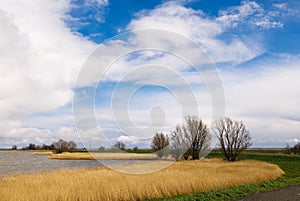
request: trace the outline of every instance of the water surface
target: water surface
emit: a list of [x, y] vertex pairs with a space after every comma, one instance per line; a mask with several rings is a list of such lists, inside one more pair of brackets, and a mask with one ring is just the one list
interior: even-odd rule
[[103, 166], [98, 161], [92, 160], [61, 160], [49, 159], [47, 155], [36, 155], [32, 153], [34, 152], [28, 151], [0, 151], [0, 175], [6, 175], [22, 173], [29, 173], [43, 171], [55, 170], [65, 168], [79, 168], [94, 167]]

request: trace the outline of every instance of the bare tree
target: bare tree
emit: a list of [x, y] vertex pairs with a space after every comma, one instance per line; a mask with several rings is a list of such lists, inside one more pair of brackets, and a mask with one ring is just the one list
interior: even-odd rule
[[125, 150], [126, 145], [121, 141], [119, 141], [113, 146], [121, 150]]
[[199, 159], [199, 155], [201, 151], [207, 149], [209, 144], [210, 139], [211, 141], [211, 137], [210, 135], [207, 127], [203, 121], [197, 117], [193, 116], [188, 116], [186, 119], [186, 123], [187, 124], [182, 127], [184, 134], [186, 140], [187, 140], [189, 147], [188, 152], [190, 152], [191, 153], [187, 155], [191, 155], [193, 160]]
[[98, 149], [98, 150], [103, 151], [105, 150], [105, 147], [104, 146], [100, 146]]
[[68, 152], [67, 151], [69, 150], [68, 142], [64, 141], [63, 139], [59, 139], [59, 140], [53, 143], [53, 144], [55, 148], [56, 153]]
[[236, 121], [232, 120], [226, 117], [219, 120], [214, 121], [212, 126], [221, 146], [221, 149], [226, 159], [231, 162], [235, 161], [240, 160], [240, 156], [242, 152], [246, 149], [251, 146], [251, 137], [249, 132], [246, 128], [246, 127], [242, 121]]
[[77, 147], [77, 144], [73, 141], [69, 141], [68, 144], [68, 149], [71, 153], [72, 152], [76, 151]]
[[208, 149], [211, 138], [207, 127], [203, 121], [197, 117], [195, 116], [188, 116], [186, 119], [185, 125], [180, 126], [179, 124], [171, 134], [171, 146], [172, 154], [175, 158], [177, 160], [182, 156], [186, 159], [187, 159], [191, 156], [193, 160], [199, 159], [200, 157], [200, 153], [205, 150]]
[[180, 126], [181, 125], [177, 125], [174, 131], [171, 132], [171, 145], [170, 147], [172, 156], [176, 159], [174, 160], [179, 160], [181, 156], [183, 156], [188, 149], [189, 146], [186, 141], [184, 137], [183, 132]]
[[290, 149], [292, 153], [300, 155], [300, 142], [299, 142], [296, 144]]
[[160, 158], [164, 157], [163, 156], [167, 157], [168, 156], [168, 152], [169, 140], [168, 136], [163, 134], [164, 133], [156, 133], [152, 140], [151, 146], [154, 151], [156, 151], [157, 156]]
[[292, 153], [290, 145], [287, 143], [286, 147], [282, 150], [284, 154], [291, 154]]

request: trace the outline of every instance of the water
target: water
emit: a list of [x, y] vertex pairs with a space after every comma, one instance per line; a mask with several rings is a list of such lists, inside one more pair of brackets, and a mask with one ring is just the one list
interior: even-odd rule
[[49, 159], [47, 155], [36, 155], [29, 151], [0, 151], [0, 176], [13, 174], [24, 173], [31, 173], [35, 172], [44, 171], [55, 170], [65, 168], [77, 168], [96, 167], [103, 166], [98, 161], [92, 160], [61, 160]]

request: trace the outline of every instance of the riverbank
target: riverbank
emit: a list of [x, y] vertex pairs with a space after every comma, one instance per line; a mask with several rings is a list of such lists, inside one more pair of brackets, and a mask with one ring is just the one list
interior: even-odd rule
[[[104, 167], [73, 170], [64, 170], [49, 172], [2, 177], [0, 181], [0, 196], [2, 200], [44, 200], [46, 197], [48, 201], [57, 200], [69, 201], [74, 200], [139, 200], [163, 197], [169, 197], [186, 193], [192, 193], [216, 189], [220, 189], [245, 184], [258, 183], [264, 181], [270, 181], [278, 178], [283, 175], [283, 172], [278, 166], [264, 162], [248, 160], [231, 163], [218, 159], [205, 159], [200, 161], [185, 161], [177, 162], [165, 169], [151, 174], [135, 175], [125, 174], [114, 171]], [[134, 164], [130, 166], [137, 166], [140, 164]]]

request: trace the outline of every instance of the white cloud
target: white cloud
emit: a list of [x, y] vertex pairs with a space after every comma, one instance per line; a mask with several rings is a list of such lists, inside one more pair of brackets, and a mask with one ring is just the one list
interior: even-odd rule
[[[70, 2], [70, 9], [68, 13], [68, 15], [64, 16], [64, 19], [68, 22], [69, 26], [72, 30], [76, 31], [80, 28], [84, 27], [85, 26], [91, 25], [91, 20], [93, 20], [97, 22], [98, 23], [104, 23], [105, 21], [105, 16], [104, 18], [105, 12], [105, 8], [109, 5], [109, 1], [107, 0], [87, 0], [83, 1], [79, 0], [69, 0]], [[77, 13], [81, 14], [79, 17]], [[89, 37], [94, 37], [91, 35], [89, 35]]]
[[0, 6], [2, 11], [0, 16], [1, 36], [2, 42], [0, 51], [4, 53], [3, 58], [0, 62], [1, 68], [1, 85], [0, 96], [5, 98], [1, 104], [1, 108], [6, 108], [7, 113], [13, 113], [13, 115], [41, 112], [51, 110], [64, 105], [70, 101], [72, 97], [72, 93], [71, 88], [77, 73], [86, 57], [94, 47], [92, 43], [81, 38], [73, 34], [65, 26], [61, 19], [68, 8], [67, 4], [63, 2], [54, 5], [52, 0], [40, 2], [32, 2], [30, 8], [26, 2], [1, 1]]
[[14, 144], [18, 145], [19, 148], [23, 148], [21, 147], [30, 144], [28, 143], [32, 143], [39, 144], [40, 145], [44, 143], [51, 144], [55, 139], [55, 138], [52, 133], [49, 129], [40, 129], [32, 127], [23, 127], [25, 128], [19, 127], [15, 127], [6, 132], [2, 132], [0, 139], [1, 139], [0, 143], [0, 147], [9, 148]]
[[218, 16], [217, 21], [221, 22], [223, 26], [233, 27], [237, 27], [238, 26], [240, 22], [244, 21], [245, 19], [246, 18], [255, 14], [256, 13], [262, 13], [264, 12], [260, 5], [255, 2], [242, 1], [242, 5], [238, 6], [231, 7], [225, 10], [221, 10], [219, 13], [219, 18]]
[[108, 4], [108, 0], [88, 0], [84, 2], [87, 4], [94, 4], [95, 3], [101, 6], [107, 5]]
[[[266, 64], [262, 67], [253, 71], [249, 70], [239, 71], [223, 72], [223, 79], [225, 87], [230, 90], [226, 91], [228, 102], [232, 102], [232, 110], [238, 111], [241, 114], [247, 114], [277, 116], [281, 115], [282, 118], [295, 115], [300, 112], [296, 106], [296, 104], [300, 99], [299, 81], [298, 76], [300, 72], [299, 65], [300, 60], [292, 60], [285, 64], [277, 60], [278, 64], [273, 63], [271, 64]], [[235, 103], [239, 102], [244, 107], [237, 108], [233, 108]]]
[[225, 30], [217, 20], [207, 17], [202, 11], [189, 8], [171, 2], [163, 4], [152, 10], [140, 12], [135, 19], [131, 21], [127, 28], [128, 29], [155, 29], [171, 31], [175, 32], [190, 38], [207, 51], [215, 62], [226, 62], [241, 63], [250, 59], [262, 53], [263, 50], [258, 43], [250, 39], [247, 44], [237, 37], [228, 42], [224, 42], [218, 38]]
[[140, 141], [139, 140], [137, 137], [133, 136], [120, 136], [118, 139], [118, 141], [121, 141], [126, 144], [126, 143], [130, 143], [132, 145], [136, 144]]
[[293, 16], [296, 12], [292, 9], [288, 8], [287, 4], [275, 4], [267, 10], [262, 7], [261, 5], [254, 1], [242, 1], [241, 4], [242, 5], [230, 7], [224, 10], [219, 11], [219, 16], [216, 21], [222, 24], [221, 25], [227, 28], [235, 28], [239, 27], [246, 28], [260, 28], [265, 30], [275, 28], [281, 28], [284, 26], [283, 19], [288, 16]]
[[[269, 145], [284, 146], [287, 139], [297, 138], [299, 135], [298, 128], [300, 125], [300, 120], [299, 116], [300, 112], [298, 105], [300, 101], [300, 83], [298, 77], [300, 73], [299, 58], [286, 55], [277, 55], [276, 61], [265, 61], [254, 63], [247, 69], [243, 68], [238, 70], [228, 69], [221, 70], [226, 96], [226, 115], [230, 117], [244, 121], [253, 135], [253, 138], [257, 140], [262, 139], [264, 143], [255, 140], [254, 146], [265, 146]], [[269, 141], [272, 137], [273, 141]]]
[[[293, 139], [299, 136], [298, 129], [300, 125], [300, 120], [299, 116], [300, 112], [298, 105], [300, 101], [299, 81], [298, 76], [300, 74], [299, 65], [300, 61], [299, 56], [294, 56], [282, 54], [280, 55], [273, 55], [269, 60], [265, 58], [257, 61], [253, 61], [246, 67], [236, 67], [219, 69], [224, 84], [226, 99], [226, 115], [234, 119], [243, 120], [250, 131], [254, 140], [254, 146], [276, 146], [281, 147], [285, 146], [287, 139]], [[116, 100], [121, 102], [123, 107], [115, 107], [118, 117], [117, 122], [126, 134], [130, 136], [135, 136], [137, 139], [151, 137], [155, 131], [162, 131], [167, 133], [174, 128], [175, 125], [181, 121], [182, 109], [185, 115], [196, 114], [196, 109], [191, 102], [191, 97], [187, 90], [183, 90], [175, 87], [169, 90], [175, 94], [177, 98], [183, 97], [187, 102], [179, 100], [179, 104], [168, 92], [151, 94], [151, 93], [132, 94], [131, 100], [123, 97], [130, 92], [123, 90], [115, 96]], [[203, 86], [202, 80], [196, 75], [192, 73], [190, 74], [182, 74], [181, 76], [187, 79], [193, 86], [199, 109], [199, 117], [203, 118], [206, 123], [210, 124], [212, 108], [210, 93]], [[117, 126], [113, 123], [116, 119], [111, 116], [112, 112], [110, 109], [105, 107], [96, 111], [99, 116], [100, 122], [108, 123], [103, 126], [111, 129]], [[150, 111], [157, 106], [161, 106], [163, 113], [158, 112], [158, 121], [167, 120], [164, 125], [152, 125], [150, 133], [146, 128], [151, 124], [151, 118]], [[151, 74], [155, 79], [166, 78], [166, 76], [160, 75], [152, 69]], [[142, 78], [145, 82], [151, 82], [144, 77], [138, 75], [135, 79]], [[162, 85], [169, 85], [173, 80], [165, 80]], [[117, 134], [122, 137], [122, 132]], [[126, 118], [129, 114], [130, 119]]]
[[[83, 63], [87, 57], [96, 46], [85, 38], [71, 31], [64, 22], [69, 17], [66, 13], [74, 6], [70, 1], [38, 0], [29, 2], [13, 0], [0, 2], [0, 71], [0, 112], [1, 144], [9, 146], [14, 142], [22, 144], [28, 143], [27, 139], [35, 143], [49, 143], [54, 139], [61, 138], [68, 140], [78, 139], [75, 128], [61, 123], [65, 120], [69, 125], [72, 120], [70, 113], [61, 116], [59, 109], [71, 102], [73, 83]], [[298, 80], [300, 60], [288, 58], [286, 63], [262, 63], [258, 65], [266, 67], [256, 70], [240, 71], [236, 69], [226, 69], [221, 71], [225, 86], [227, 101], [227, 112], [228, 116], [238, 119], [244, 120], [253, 135], [254, 139], [262, 145], [269, 143], [284, 143], [289, 139], [298, 139], [299, 117], [300, 112], [296, 104], [300, 102]], [[146, 10], [137, 14], [126, 29], [159, 29], [176, 32], [190, 38], [210, 54], [215, 62], [229, 62], [235, 65], [252, 59], [264, 52], [264, 48], [254, 38], [245, 38], [233, 37], [225, 42], [220, 37], [230, 29], [242, 25], [246, 21], [252, 25], [267, 29], [283, 26], [283, 22], [276, 20], [279, 14], [276, 10], [266, 11], [259, 4], [249, 1], [243, 1], [241, 5], [221, 11], [218, 18], [207, 17], [202, 11], [185, 7], [177, 1], [164, 3], [152, 10]], [[149, 51], [145, 51], [135, 59], [126, 58], [118, 62], [108, 73], [105, 81], [117, 81], [136, 67], [150, 63], [171, 66], [179, 72], [179, 77], [188, 80], [197, 90], [196, 97], [200, 104], [198, 109], [202, 112], [200, 116], [208, 123], [212, 110], [209, 92], [203, 89], [203, 81], [195, 73], [186, 71], [190, 69], [173, 56]], [[191, 51], [190, 59], [198, 59], [199, 55], [191, 49], [189, 45], [181, 41], [173, 42], [174, 38], [162, 41], [161, 34], [151, 35], [145, 34], [132, 37], [135, 47], [121, 41], [113, 41], [99, 46], [105, 50], [105, 54], [95, 60], [98, 65], [104, 64], [124, 52], [156, 43], [157, 47], [174, 49], [179, 52]], [[115, 140], [120, 139], [132, 144], [142, 143], [141, 138], [147, 138], [149, 133], [143, 133], [139, 136], [130, 135], [125, 137], [115, 129], [111, 115], [111, 111], [104, 108], [101, 118], [106, 125], [102, 128], [93, 126], [86, 130], [79, 128], [79, 133], [86, 146], [90, 144], [104, 144], [109, 146], [110, 142], [101, 137], [104, 130]], [[176, 87], [179, 97], [189, 98], [187, 91], [178, 89], [178, 78], [166, 76], [166, 71], [137, 72], [123, 81], [135, 81], [139, 79], [136, 84], [153, 83], [160, 81], [161, 84]], [[146, 126], [151, 116], [149, 112], [152, 107], [157, 105], [157, 97], [140, 96], [135, 102], [136, 106], [131, 112], [133, 122], [140, 126]], [[180, 107], [177, 102], [165, 94], [158, 94], [162, 100], [158, 103], [166, 110], [167, 120], [165, 133], [182, 117], [180, 111], [171, 109]], [[99, 69], [95, 68], [91, 71], [86, 72], [85, 80], [81, 80], [78, 86], [89, 86], [98, 81], [97, 73]], [[109, 1], [103, 0], [88, 0], [87, 5], [107, 6]], [[41, 114], [41, 120], [37, 116], [34, 123], [29, 123], [30, 120], [19, 120], [37, 113]], [[43, 117], [44, 112], [47, 112], [57, 110], [53, 117]], [[190, 102], [186, 102], [187, 112], [195, 109]], [[274, 5], [274, 8], [284, 10], [287, 5]], [[121, 123], [129, 119], [122, 113], [120, 117]], [[126, 127], [131, 132], [136, 132], [136, 127]], [[103, 16], [99, 14], [99, 22], [103, 22]]]
[[290, 143], [295, 144], [300, 143], [300, 140], [296, 138], [288, 140], [287, 139], [287, 143]]
[[[47, 144], [48, 146], [59, 139], [63, 139], [67, 141], [73, 141], [77, 143], [78, 147], [83, 147], [82, 143], [84, 142], [86, 146], [90, 146], [88, 142], [92, 142], [89, 140], [98, 140], [96, 143], [102, 142], [98, 139], [99, 137], [99, 128], [89, 130], [84, 133], [81, 130], [82, 138], [79, 137], [75, 128], [73, 127], [69, 127], [63, 126], [59, 129], [55, 131], [49, 129], [45, 129], [33, 127], [21, 127], [15, 125], [15, 127], [6, 132], [2, 132], [0, 139], [0, 148], [10, 148], [14, 144], [21, 148], [24, 146], [28, 146], [29, 142], [38, 145]], [[86, 135], [89, 135], [88, 140], [86, 140]]]
[[273, 6], [280, 9], [287, 9], [287, 3], [275, 3], [271, 6]]
[[[1, 128], [3, 132], [0, 137], [3, 138], [3, 133], [9, 133], [14, 136], [19, 132], [20, 137], [25, 132], [30, 131], [22, 128], [22, 122], [17, 120], [26, 115], [54, 110], [65, 105], [71, 101], [73, 93], [72, 88], [77, 75], [84, 61], [90, 53], [96, 47], [93, 43], [75, 33], [72, 33], [63, 20], [70, 7], [70, 1], [56, 1], [52, 0], [38, 1], [22, 1], [9, 0], [0, 2], [0, 31], [1, 35], [0, 44], [0, 67], [1, 71], [0, 80], [0, 106]], [[41, 136], [34, 131], [37, 136]]]

